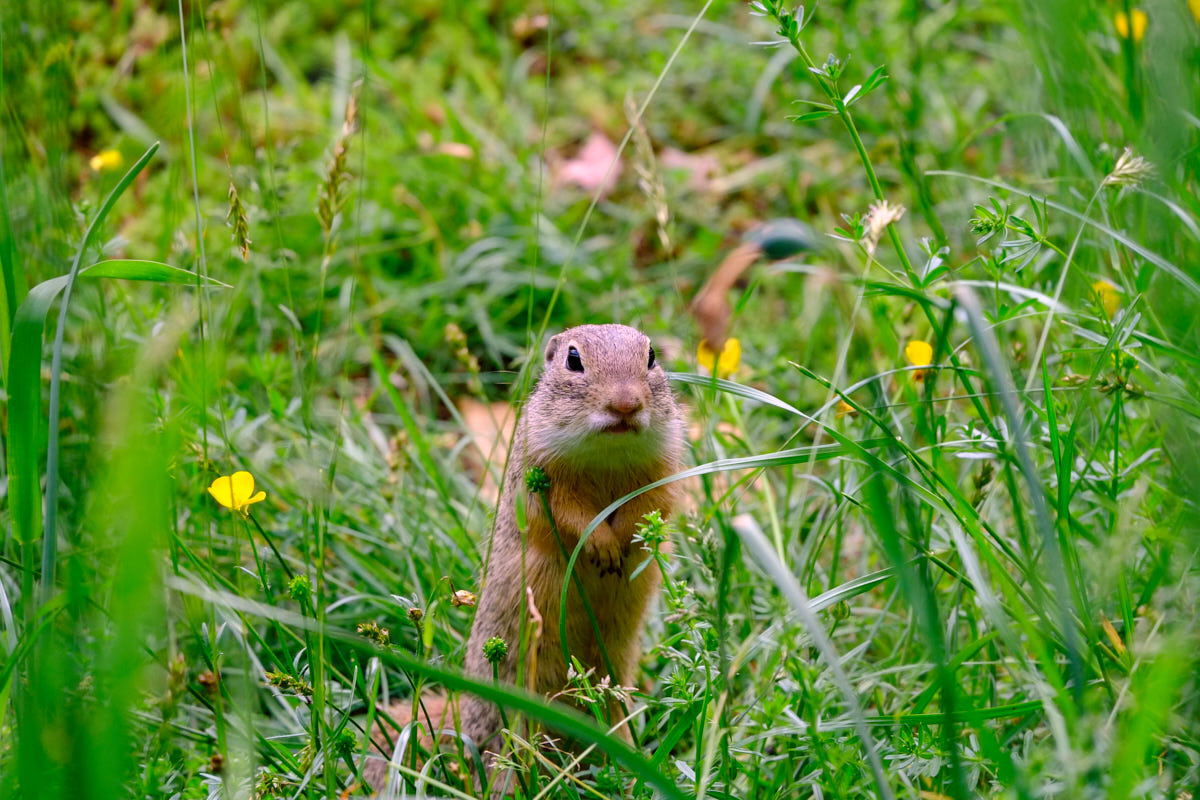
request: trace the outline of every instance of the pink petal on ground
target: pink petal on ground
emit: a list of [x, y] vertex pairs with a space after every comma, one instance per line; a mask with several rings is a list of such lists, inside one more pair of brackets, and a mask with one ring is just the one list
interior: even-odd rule
[[573, 184], [591, 193], [602, 187], [605, 193], [612, 190], [621, 171], [621, 161], [613, 163], [617, 156], [617, 148], [603, 133], [593, 132], [578, 153], [572, 158], [564, 162], [558, 172], [558, 183], [563, 184]]

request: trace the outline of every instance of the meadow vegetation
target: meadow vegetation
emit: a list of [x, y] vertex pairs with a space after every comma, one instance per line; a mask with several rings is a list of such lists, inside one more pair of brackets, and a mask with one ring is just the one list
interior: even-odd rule
[[[470, 748], [420, 760], [414, 729], [377, 748], [366, 735], [387, 701], [470, 687], [506, 708], [518, 798], [1193, 798], [1200, 789], [1200, 327], [1200, 2], [1196, 0], [851, 0], [800, 8], [764, 1], [518, 0], [200, 0], [174, 3], [7, 0], [0, 7], [0, 361], [4, 378], [0, 582], [0, 795], [46, 798], [484, 796]], [[688, 510], [643, 530], [667, 574], [631, 699], [632, 747], [610, 732], [602, 675], [576, 676], [590, 718], [460, 673], [504, 452], [495, 429], [528, 392], [546, 333], [599, 320], [634, 324], [650, 334], [689, 412]], [[812, 249], [755, 265], [730, 297], [737, 346], [709, 376], [688, 302], [726, 254], [774, 217], [810, 225]], [[387, 786], [363, 784], [363, 758], [396, 758]], [[563, 732], [597, 747], [582, 761], [544, 741]]]

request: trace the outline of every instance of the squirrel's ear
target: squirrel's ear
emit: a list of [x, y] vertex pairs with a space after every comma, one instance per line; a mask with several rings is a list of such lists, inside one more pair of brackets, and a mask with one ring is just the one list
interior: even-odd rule
[[545, 359], [547, 363], [553, 360], [560, 344], [561, 334], [557, 334], [551, 337], [547, 343], [545, 350]]

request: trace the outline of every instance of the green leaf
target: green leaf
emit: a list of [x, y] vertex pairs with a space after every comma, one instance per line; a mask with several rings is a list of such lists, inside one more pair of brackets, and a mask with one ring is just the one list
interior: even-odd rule
[[5, 368], [9, 361], [12, 329], [19, 300], [26, 294], [25, 271], [19, 268], [15, 243], [8, 206], [7, 191], [4, 170], [3, 156], [0, 152], [0, 368]]
[[[45, 320], [51, 305], [66, 287], [69, 277], [64, 275], [45, 281], [32, 288], [17, 310], [14, 320], [11, 359], [8, 365], [6, 385], [9, 392], [8, 425], [8, 443], [9, 494], [14, 533], [19, 541], [27, 545], [33, 541], [41, 527], [41, 503], [38, 461], [39, 444], [44, 440], [45, 422], [41, 410], [41, 369]], [[198, 278], [195, 273], [155, 261], [135, 260], [106, 260], [80, 270], [77, 277], [89, 279], [111, 278], [194, 286]], [[209, 278], [208, 286], [227, 287], [224, 283]]]
[[[970, 709], [954, 715], [955, 722], [964, 723], [977, 723], [988, 720], [1024, 716], [1038, 711], [1045, 706], [1043, 700], [1032, 700], [991, 707]], [[871, 716], [866, 718], [867, 723], [873, 726], [898, 725], [944, 725], [948, 716], [942, 713], [914, 713], [906, 714]], [[849, 727], [850, 722], [831, 725], [829, 729]]]
[[669, 380], [679, 383], [689, 384], [704, 387], [711, 387], [723, 392], [735, 395], [774, 407], [803, 418], [812, 423], [812, 418], [789, 404], [763, 391], [747, 386], [723, 379], [691, 373], [678, 373], [672, 372], [668, 374]]
[[861, 96], [870, 92], [887, 81], [889, 76], [884, 73], [886, 66], [882, 65], [873, 70], [864, 83], [863, 82]]
[[[55, 522], [57, 507], [59, 446], [58, 442], [63, 340], [67, 321], [67, 312], [74, 283], [81, 271], [80, 266], [94, 233], [111, 211], [119, 198], [153, 157], [158, 147], [157, 141], [133, 164], [107, 196], [85, 231], [63, 285], [64, 298], [60, 307], [51, 359], [47, 439], [46, 474], [47, 491], [43, 524], [43, 543], [41, 584], [43, 601], [49, 599], [54, 583], [55, 554], [57, 542]], [[26, 574], [33, 567], [26, 559]], [[22, 354], [23, 359], [31, 355], [27, 352]]]
[[811, 599], [808, 606], [814, 613], [828, 608], [848, 599], [864, 593], [881, 583], [895, 576], [897, 572], [896, 567], [890, 567], [855, 578], [831, 589]]
[[[585, 743], [595, 745], [639, 780], [655, 788], [662, 797], [674, 800], [684, 800], [684, 795], [669, 776], [663, 772], [647, 757], [576, 709], [519, 687], [480, 678], [418, 658], [397, 648], [378, 648], [351, 631], [333, 627], [322, 631], [346, 651], [358, 653], [361, 657], [376, 656], [384, 663], [438, 683], [449, 691], [468, 692], [486, 701], [536, 719], [557, 731]], [[199, 598], [203, 601], [311, 631], [317, 630], [315, 621], [281, 609], [243, 597], [233, 592], [223, 592], [198, 582], [176, 578], [167, 580], [170, 588]]]
[[832, 112], [821, 110], [809, 112], [799, 115], [789, 116], [788, 120], [798, 123], [803, 123], [815, 121], [831, 116]]
[[[109, 278], [195, 286], [200, 281], [197, 275], [193, 272], [153, 260], [113, 259], [96, 263], [80, 271], [80, 275], [92, 278]], [[215, 288], [232, 288], [230, 285], [208, 277], [205, 285]]]

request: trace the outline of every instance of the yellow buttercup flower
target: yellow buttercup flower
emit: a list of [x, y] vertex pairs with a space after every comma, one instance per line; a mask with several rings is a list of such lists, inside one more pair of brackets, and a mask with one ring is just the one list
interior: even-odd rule
[[89, 164], [92, 170], [99, 172], [113, 170], [119, 168], [123, 163], [123, 158], [120, 152], [114, 149], [110, 149], [102, 151], [90, 159]]
[[221, 505], [245, 516], [248, 514], [248, 506], [266, 499], [265, 491], [254, 492], [255, 486], [255, 480], [251, 473], [244, 471], [239, 471], [230, 476], [220, 476], [207, 488], [211, 496]]
[[1106, 315], [1110, 318], [1115, 314], [1121, 303], [1120, 295], [1116, 288], [1111, 283], [1106, 280], [1098, 280], [1091, 285], [1092, 292], [1094, 293], [1104, 310]]
[[1123, 39], [1129, 39], [1132, 30], [1132, 40], [1135, 44], [1140, 42], [1144, 37], [1148, 23], [1148, 18], [1145, 12], [1140, 9], [1133, 9], [1128, 16], [1123, 12], [1118, 12], [1115, 17], [1115, 26], [1118, 36]]
[[1188, 0], [1188, 4], [1192, 14], [1197, 23], [1200, 23], [1200, 0]]
[[740, 342], [737, 338], [731, 337], [726, 340], [719, 356], [713, 352], [705, 340], [701, 340], [697, 350], [697, 359], [700, 365], [721, 379], [729, 376], [736, 371], [740, 363], [741, 350]]
[[928, 343], [921, 340], [912, 340], [905, 346], [905, 355], [909, 362], [914, 366], [927, 366], [931, 364], [933, 359], [933, 347]]
[[[929, 343], [922, 340], [912, 340], [905, 346], [905, 356], [912, 366], [922, 367], [930, 365], [933, 359], [933, 348]], [[911, 375], [914, 381], [922, 381], [926, 374], [926, 370], [914, 370]]]

